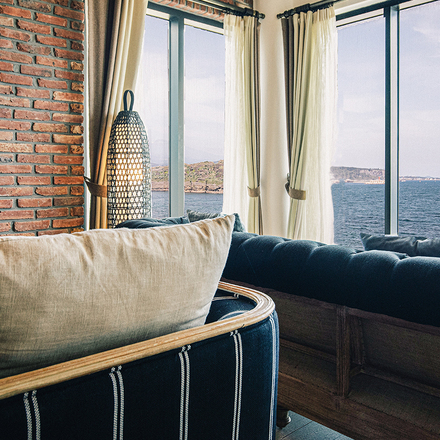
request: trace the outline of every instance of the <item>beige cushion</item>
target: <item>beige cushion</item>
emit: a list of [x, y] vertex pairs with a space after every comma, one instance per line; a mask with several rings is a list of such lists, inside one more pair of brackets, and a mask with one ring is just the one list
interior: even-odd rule
[[232, 216], [182, 225], [145, 229], [96, 230], [79, 233], [37, 237], [23, 237], [0, 240], [0, 378], [176, 331], [204, 324], [228, 255], [234, 220]]

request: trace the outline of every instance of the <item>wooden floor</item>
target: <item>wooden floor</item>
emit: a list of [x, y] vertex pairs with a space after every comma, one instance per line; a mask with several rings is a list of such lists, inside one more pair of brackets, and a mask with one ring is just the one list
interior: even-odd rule
[[285, 428], [281, 429], [277, 428], [276, 436], [276, 440], [351, 440], [350, 438], [343, 435], [297, 414], [290, 412], [289, 414], [292, 420]]

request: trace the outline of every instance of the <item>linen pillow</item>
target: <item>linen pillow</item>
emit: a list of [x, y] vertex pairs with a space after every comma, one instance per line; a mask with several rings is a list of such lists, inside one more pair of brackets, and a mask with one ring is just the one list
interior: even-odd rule
[[393, 236], [381, 235], [377, 236], [361, 233], [360, 236], [365, 250], [384, 250], [405, 253], [410, 257], [419, 256], [423, 256], [440, 257], [440, 239], [428, 239], [424, 237], [414, 236]]
[[0, 241], [0, 378], [60, 362], [204, 324], [228, 255], [234, 220], [233, 215], [186, 225], [179, 225], [162, 228], [96, 230], [78, 233], [49, 236], [6, 239]]
[[[221, 213], [212, 213], [202, 212], [187, 210], [187, 214], [189, 222], [193, 222], [205, 219], [211, 219], [220, 217], [226, 215]], [[238, 213], [234, 213], [235, 219], [234, 227], [233, 232], [246, 232], [243, 224], [242, 223]]]

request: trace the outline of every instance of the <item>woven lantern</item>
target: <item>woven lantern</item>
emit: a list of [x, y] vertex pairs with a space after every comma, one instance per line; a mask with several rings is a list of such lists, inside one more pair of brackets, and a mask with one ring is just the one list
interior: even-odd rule
[[[118, 114], [112, 126], [109, 140], [107, 162], [107, 193], [108, 227], [112, 228], [125, 220], [151, 217], [151, 181], [150, 158], [148, 139], [144, 125], [137, 112], [133, 111], [134, 95], [130, 89], [124, 92], [124, 110]], [[127, 111], [127, 97], [129, 93], [131, 98], [130, 107]]]

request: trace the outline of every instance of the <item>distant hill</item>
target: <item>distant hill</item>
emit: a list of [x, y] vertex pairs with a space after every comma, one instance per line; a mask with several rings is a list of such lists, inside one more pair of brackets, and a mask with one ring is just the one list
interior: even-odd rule
[[346, 167], [342, 167], [333, 166], [331, 169], [331, 181], [344, 181], [363, 182], [380, 180], [383, 181], [385, 180], [385, 171], [381, 169], [375, 168], [366, 168]]

